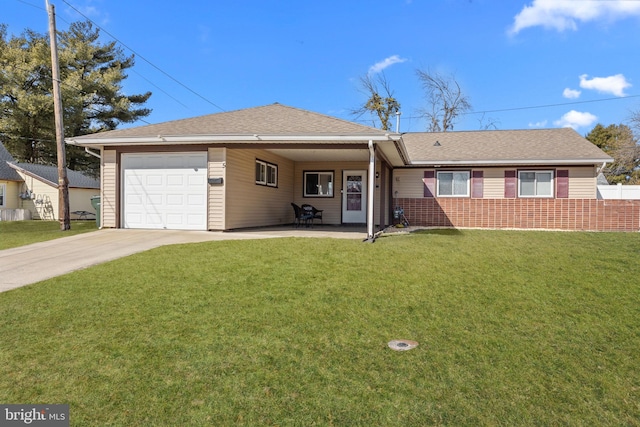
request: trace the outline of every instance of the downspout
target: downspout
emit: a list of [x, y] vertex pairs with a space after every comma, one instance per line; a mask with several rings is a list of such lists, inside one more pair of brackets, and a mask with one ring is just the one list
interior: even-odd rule
[[374, 231], [374, 205], [375, 183], [375, 147], [373, 141], [369, 140], [368, 144], [369, 152], [368, 184], [367, 209], [367, 238], [363, 241], [371, 243], [375, 242]]
[[85, 147], [85, 152], [91, 155], [100, 159], [101, 159], [101, 155], [90, 151], [89, 147]]
[[[98, 159], [102, 159], [100, 154], [96, 153], [92, 151], [87, 147], [85, 145], [85, 152], [88, 154], [98, 158]], [[102, 172], [100, 175], [100, 197], [102, 197]], [[99, 212], [98, 213], [101, 218], [102, 216], [102, 210], [101, 205], [103, 204], [100, 204]], [[102, 219], [100, 222], [99, 229], [103, 229], [102, 223]]]

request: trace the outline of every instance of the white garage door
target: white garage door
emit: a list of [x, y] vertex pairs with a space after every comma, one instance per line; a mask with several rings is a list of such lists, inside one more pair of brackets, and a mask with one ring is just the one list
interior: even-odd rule
[[207, 153], [139, 153], [122, 155], [123, 192], [122, 197], [124, 228], [193, 230], [207, 230]]

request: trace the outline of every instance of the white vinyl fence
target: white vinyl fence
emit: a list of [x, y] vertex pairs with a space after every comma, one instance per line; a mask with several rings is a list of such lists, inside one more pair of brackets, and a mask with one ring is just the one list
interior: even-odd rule
[[608, 199], [631, 200], [640, 200], [640, 185], [626, 185], [619, 184], [615, 185], [597, 185], [597, 199]]
[[12, 221], [31, 220], [32, 218], [31, 211], [24, 209], [0, 209], [0, 221]]

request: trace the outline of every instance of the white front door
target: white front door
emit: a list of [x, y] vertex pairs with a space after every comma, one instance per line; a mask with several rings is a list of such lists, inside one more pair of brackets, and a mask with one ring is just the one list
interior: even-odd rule
[[343, 170], [342, 201], [342, 223], [366, 223], [367, 203], [367, 170]]

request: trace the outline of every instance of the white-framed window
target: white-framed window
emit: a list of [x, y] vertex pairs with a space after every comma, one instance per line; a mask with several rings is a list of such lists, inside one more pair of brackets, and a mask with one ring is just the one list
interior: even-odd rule
[[537, 170], [533, 171], [518, 171], [518, 195], [523, 198], [532, 197], [548, 198], [553, 197], [553, 179], [554, 173], [550, 170]]
[[304, 197], [333, 197], [334, 177], [334, 171], [304, 171]]
[[469, 197], [470, 193], [470, 171], [437, 171], [437, 197]]
[[269, 186], [273, 187], [277, 187], [278, 171], [278, 167], [277, 165], [260, 160], [256, 159], [255, 180], [256, 184]]
[[6, 199], [6, 184], [0, 184], [0, 207], [5, 207]]

